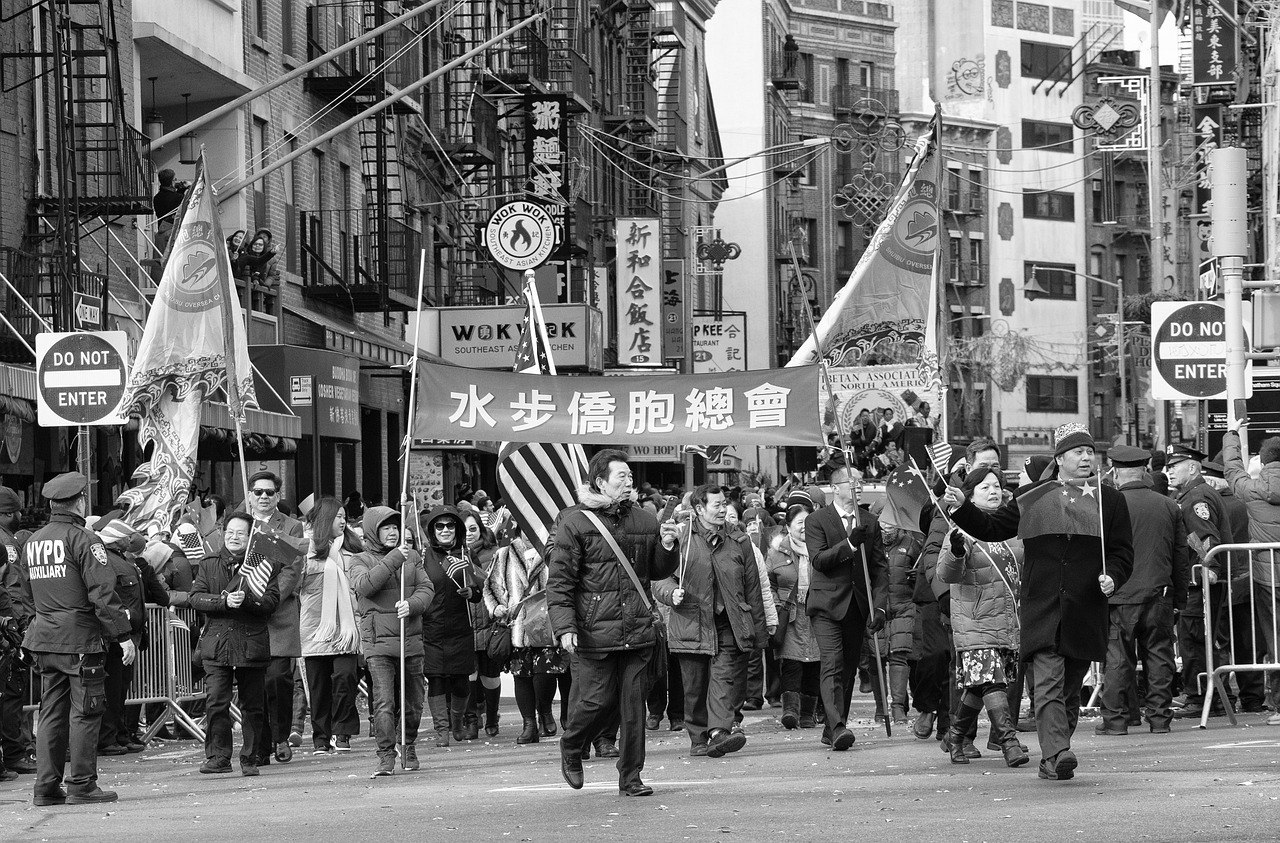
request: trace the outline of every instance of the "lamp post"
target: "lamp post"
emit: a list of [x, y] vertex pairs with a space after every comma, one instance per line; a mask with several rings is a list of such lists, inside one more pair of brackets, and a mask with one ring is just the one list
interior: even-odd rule
[[[1116, 328], [1121, 410], [1121, 432], [1127, 438], [1130, 431], [1127, 386], [1127, 357], [1125, 333], [1126, 323], [1124, 311], [1124, 278], [1119, 276], [1114, 282], [1058, 266], [1045, 266], [1046, 271], [1060, 272], [1116, 289], [1118, 298]], [[1042, 266], [1033, 264], [1030, 279], [1025, 289], [1029, 299], [1045, 293], [1036, 280], [1036, 272]]]

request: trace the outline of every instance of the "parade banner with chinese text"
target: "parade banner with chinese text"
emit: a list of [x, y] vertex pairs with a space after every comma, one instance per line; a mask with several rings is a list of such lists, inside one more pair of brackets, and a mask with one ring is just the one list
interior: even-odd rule
[[498, 439], [517, 442], [602, 444], [823, 445], [818, 402], [818, 366], [700, 375], [645, 374], [625, 378], [547, 376], [478, 370], [422, 362], [418, 365], [424, 397], [414, 418], [414, 434], [435, 439]]

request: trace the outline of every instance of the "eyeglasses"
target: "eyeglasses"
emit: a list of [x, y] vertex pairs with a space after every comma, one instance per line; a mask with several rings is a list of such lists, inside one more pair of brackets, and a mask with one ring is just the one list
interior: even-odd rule
[[446, 530], [451, 531], [457, 531], [457, 526], [451, 523], [447, 523], [445, 524], [438, 524], [434, 525], [434, 529], [438, 531], [442, 531]]
[[276, 489], [262, 488], [251, 488], [251, 493], [256, 496], [271, 496], [277, 493]]

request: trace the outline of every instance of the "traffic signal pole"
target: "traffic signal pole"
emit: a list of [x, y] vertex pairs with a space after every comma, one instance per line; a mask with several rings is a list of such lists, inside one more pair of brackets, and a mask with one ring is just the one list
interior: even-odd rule
[[1211, 213], [1212, 253], [1219, 261], [1224, 290], [1227, 406], [1227, 428], [1239, 430], [1242, 458], [1248, 459], [1245, 366], [1248, 352], [1243, 323], [1243, 265], [1247, 249], [1246, 152], [1240, 148], [1219, 148], [1210, 153], [1212, 198]]

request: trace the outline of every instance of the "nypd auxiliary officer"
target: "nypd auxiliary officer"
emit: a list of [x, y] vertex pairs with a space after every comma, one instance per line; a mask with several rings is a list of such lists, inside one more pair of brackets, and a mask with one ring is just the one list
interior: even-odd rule
[[[24, 548], [28, 587], [35, 613], [24, 639], [24, 647], [33, 653], [43, 683], [37, 744], [37, 777], [34, 789], [35, 806], [115, 802], [117, 794], [97, 786], [96, 749], [105, 700], [105, 645], [119, 641], [124, 664], [132, 664], [136, 656], [130, 621], [115, 591], [116, 577], [101, 539], [84, 526], [87, 478], [78, 471], [60, 475], [44, 485], [42, 495], [50, 501], [51, 521], [28, 540]], [[65, 792], [62, 787], [69, 748], [71, 769]]]
[[[1204, 692], [1199, 675], [1206, 673], [1204, 587], [1209, 587], [1209, 610], [1212, 619], [1219, 615], [1225, 594], [1226, 556], [1221, 554], [1208, 557], [1213, 547], [1232, 540], [1233, 532], [1228, 512], [1219, 494], [1203, 477], [1201, 461], [1207, 458], [1202, 452], [1185, 445], [1170, 445], [1167, 450], [1165, 472], [1169, 479], [1171, 495], [1179, 507], [1187, 532], [1191, 567], [1204, 566], [1191, 575], [1185, 609], [1181, 610], [1178, 625], [1178, 643], [1183, 662], [1181, 681], [1186, 703], [1173, 714], [1178, 718], [1199, 718], [1202, 712]], [[1204, 682], [1213, 681], [1206, 675]]]
[[[7, 668], [0, 667], [0, 750], [3, 754], [0, 764], [0, 781], [9, 780], [12, 773], [31, 774], [35, 772], [28, 716], [22, 710], [28, 694], [29, 669], [19, 658], [11, 656]], [[19, 496], [11, 489], [0, 485], [0, 623], [7, 617], [19, 643], [33, 613], [23, 585], [25, 574], [20, 555], [20, 546], [14, 534], [21, 507]]]

